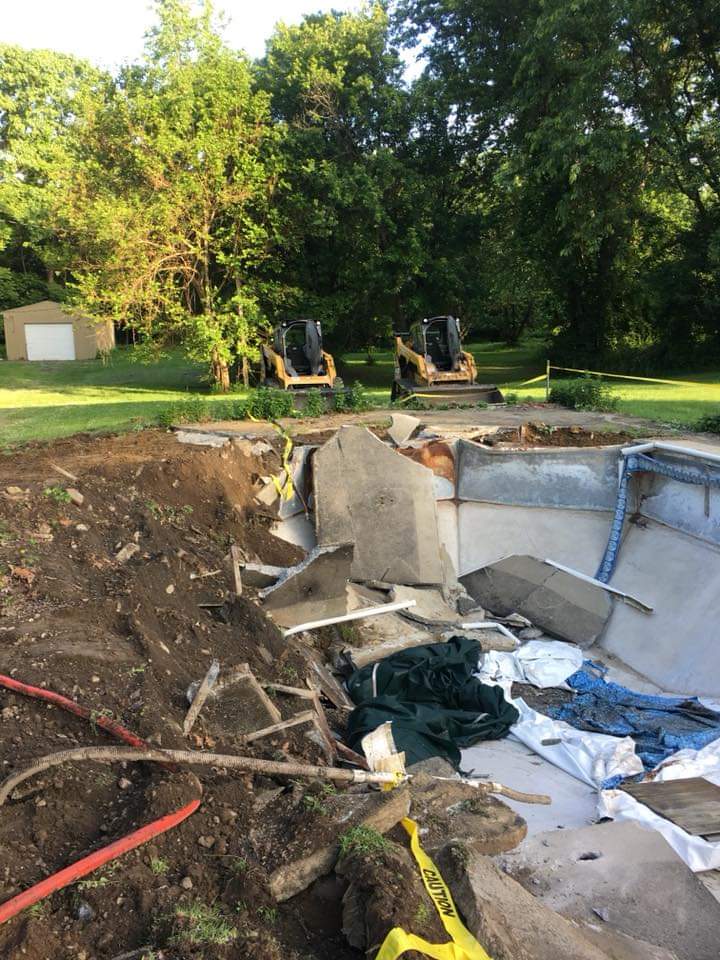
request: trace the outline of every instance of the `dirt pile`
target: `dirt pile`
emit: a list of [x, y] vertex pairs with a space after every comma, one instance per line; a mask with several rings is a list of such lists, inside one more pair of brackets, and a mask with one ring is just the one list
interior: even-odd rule
[[[297, 645], [278, 645], [278, 630], [250, 600], [227, 602], [233, 579], [225, 559], [231, 544], [237, 544], [248, 561], [287, 565], [301, 560], [302, 551], [272, 536], [269, 521], [256, 514], [252, 503], [255, 478], [278, 470], [280, 459], [274, 452], [251, 458], [233, 444], [222, 450], [180, 446], [171, 434], [147, 432], [110, 439], [75, 438], [18, 454], [0, 464], [0, 673], [78, 700], [92, 711], [90, 723], [55, 707], [0, 688], [0, 751], [4, 775], [40, 756], [76, 746], [114, 743], [91, 719], [112, 718], [156, 746], [250, 753], [259, 757], [326, 764], [322, 741], [308, 726], [280, 732], [239, 751], [236, 739], [199, 719], [187, 741], [181, 736], [189, 686], [203, 677], [214, 657], [228, 673], [247, 662], [259, 680], [304, 686], [308, 666]], [[11, 957], [102, 960], [148, 945], [167, 958], [351, 956], [339, 930], [336, 940], [319, 938], [305, 925], [299, 905], [275, 903], [268, 886], [269, 856], [280, 825], [301, 821], [305, 835], [323, 829], [323, 805], [303, 800], [308, 786], [205, 769], [201, 773], [203, 797], [200, 809], [178, 827], [30, 909], [0, 928], [0, 955]], [[26, 781], [0, 810], [0, 903], [88, 853], [174, 810], [198, 794], [195, 776], [153, 765], [73, 763]], [[271, 694], [286, 719], [302, 709], [292, 697]], [[67, 488], [78, 489], [83, 503], [73, 502]]]

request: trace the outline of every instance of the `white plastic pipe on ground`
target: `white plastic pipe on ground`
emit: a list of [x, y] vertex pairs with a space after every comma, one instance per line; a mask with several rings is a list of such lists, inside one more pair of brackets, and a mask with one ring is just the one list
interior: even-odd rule
[[373, 607], [355, 610], [343, 615], [300, 624], [283, 631], [283, 636], [286, 638], [301, 632], [308, 630], [318, 629], [322, 627], [366, 618], [394, 612], [416, 606], [416, 600], [404, 600]]

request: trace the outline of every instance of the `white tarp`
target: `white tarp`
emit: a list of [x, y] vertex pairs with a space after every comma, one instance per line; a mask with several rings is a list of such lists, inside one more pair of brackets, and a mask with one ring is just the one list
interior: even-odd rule
[[[618, 820], [633, 820], [650, 829], [658, 830], [690, 869], [696, 872], [720, 868], [720, 843], [712, 843], [699, 836], [691, 835], [670, 821], [656, 814], [645, 805], [621, 790], [610, 790], [601, 792], [599, 804], [599, 814]], [[677, 752], [660, 766], [654, 780], [667, 781], [700, 776], [720, 786], [720, 740], [715, 740], [700, 750], [685, 749]]]
[[642, 762], [635, 752], [635, 742], [629, 737], [622, 738], [579, 730], [562, 721], [556, 721], [532, 709], [521, 698], [511, 701], [520, 713], [520, 720], [511, 728], [509, 736], [517, 739], [540, 756], [580, 780], [598, 789], [608, 779], [617, 775], [625, 777], [643, 772]]
[[513, 652], [489, 651], [483, 655], [477, 676], [482, 682], [500, 684], [507, 691], [508, 682], [528, 683], [540, 688], [557, 687], [563, 685], [566, 679], [582, 667], [583, 653], [580, 648], [572, 644], [560, 641], [531, 640]]

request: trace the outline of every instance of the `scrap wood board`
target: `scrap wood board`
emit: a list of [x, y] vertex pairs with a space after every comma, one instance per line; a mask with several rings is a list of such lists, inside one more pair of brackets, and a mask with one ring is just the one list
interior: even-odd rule
[[707, 838], [720, 833], [720, 787], [701, 777], [661, 782], [628, 783], [621, 788], [656, 813], [676, 824], [690, 834]]

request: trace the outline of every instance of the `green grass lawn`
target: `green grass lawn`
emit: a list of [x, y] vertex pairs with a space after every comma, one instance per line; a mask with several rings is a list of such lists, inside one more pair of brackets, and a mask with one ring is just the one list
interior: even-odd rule
[[211, 402], [223, 398], [210, 393], [202, 379], [204, 369], [176, 354], [158, 363], [144, 364], [133, 360], [132, 348], [119, 348], [113, 352], [111, 362], [105, 365], [101, 360], [65, 362], [0, 362], [0, 445], [6, 447], [32, 440], [46, 440], [88, 430], [109, 431], [125, 429], [155, 421], [161, 410], [176, 401], [192, 395], [203, 395]]
[[[225, 399], [210, 392], [203, 380], [204, 369], [175, 353], [165, 360], [147, 365], [133, 360], [132, 348], [120, 348], [113, 352], [111, 362], [91, 361], [33, 363], [0, 361], [0, 446], [7, 448], [32, 440], [46, 440], [83, 431], [120, 430], [155, 422], [161, 411], [187, 396], [204, 396], [211, 404]], [[720, 372], [686, 373], [666, 373], [668, 379], [697, 381], [692, 385], [670, 385], [609, 381], [620, 398], [620, 412], [689, 427], [703, 415], [720, 413]], [[469, 345], [478, 363], [479, 382], [498, 383], [506, 392], [514, 392], [520, 400], [544, 401], [544, 382], [523, 386], [523, 382], [544, 372], [545, 352], [541, 342], [531, 340], [513, 348], [498, 342]], [[375, 362], [368, 364], [365, 353], [347, 354], [337, 364], [347, 386], [358, 380], [364, 384], [374, 404], [388, 405], [394, 364], [391, 351], [375, 353]]]

